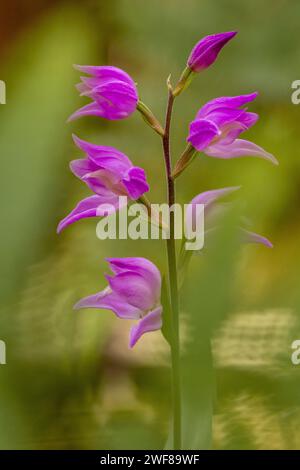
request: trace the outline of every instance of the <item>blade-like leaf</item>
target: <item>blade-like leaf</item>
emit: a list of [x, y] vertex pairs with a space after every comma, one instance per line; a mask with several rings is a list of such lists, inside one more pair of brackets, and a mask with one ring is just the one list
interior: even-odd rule
[[202, 257], [194, 255], [190, 268], [190, 272], [183, 289], [183, 298], [182, 309], [186, 323], [186, 340], [183, 345], [182, 366], [182, 385], [183, 405], [182, 413], [183, 425], [182, 436], [184, 449], [208, 449], [212, 447], [212, 430], [213, 404], [216, 391], [215, 386], [213, 362], [211, 351], [211, 340], [213, 334], [230, 310], [232, 283], [234, 276], [235, 265], [237, 250], [237, 224], [238, 216], [234, 211], [226, 215], [226, 218]]

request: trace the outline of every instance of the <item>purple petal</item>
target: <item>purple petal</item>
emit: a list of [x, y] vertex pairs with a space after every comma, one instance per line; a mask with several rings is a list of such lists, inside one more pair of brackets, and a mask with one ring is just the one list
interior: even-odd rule
[[[116, 210], [119, 201], [117, 197], [113, 199], [109, 200], [101, 196], [93, 195], [79, 202], [79, 203], [71, 213], [60, 222], [57, 228], [57, 233], [59, 233], [69, 225], [81, 219], [85, 218], [108, 215], [112, 212]], [[106, 208], [104, 211], [104, 206], [106, 203]]]
[[114, 155], [115, 153], [119, 154], [122, 152], [119, 152], [116, 148], [104, 146], [93, 144], [80, 138], [74, 134], [72, 134], [73, 140], [76, 146], [86, 154], [89, 156], [94, 157], [98, 157], [96, 156], [101, 155], [104, 153], [105, 156], [109, 156], [110, 154]]
[[99, 169], [105, 170], [114, 173], [115, 177], [120, 181], [126, 173], [127, 173], [129, 169], [133, 167], [133, 166], [129, 158], [124, 155], [122, 159], [116, 155], [108, 156], [104, 156], [104, 151], [103, 154], [96, 157], [90, 157], [90, 160], [97, 164]]
[[108, 82], [97, 87], [85, 93], [85, 95], [89, 97], [95, 101], [101, 110], [102, 116], [107, 119], [112, 120], [124, 119], [134, 112], [136, 108], [138, 100], [138, 97], [134, 89], [124, 82], [116, 81], [112, 82]]
[[203, 204], [207, 206], [211, 204], [222, 197], [223, 197], [241, 188], [239, 187], [241, 186], [235, 186], [233, 187], [229, 187], [213, 190], [206, 191], [199, 194], [195, 197], [193, 199], [190, 203], [191, 204]]
[[197, 43], [193, 49], [188, 59], [187, 65], [194, 71], [198, 72], [206, 68], [212, 64], [216, 59], [219, 53], [226, 43], [234, 37], [238, 33], [235, 31], [230, 32], [220, 33], [216, 34], [207, 36]]
[[205, 216], [209, 215], [208, 214], [208, 209], [219, 199], [239, 189], [240, 189], [240, 186], [230, 187], [220, 189], [212, 190], [201, 193], [194, 197], [187, 207], [186, 216], [186, 223], [188, 227], [192, 227], [194, 231], [196, 228], [196, 218], [197, 214], [196, 210], [196, 206], [201, 204], [205, 205]]
[[124, 100], [120, 99], [122, 98], [114, 100], [117, 102], [110, 101], [108, 97], [100, 102], [100, 100], [91, 103], [86, 105], [75, 112], [69, 117], [68, 122], [70, 122], [84, 116], [95, 116], [103, 118], [110, 120], [119, 120], [124, 119], [134, 112], [136, 108], [137, 100], [127, 99], [123, 96]]
[[239, 119], [240, 122], [245, 125], [247, 129], [248, 129], [254, 125], [255, 125], [259, 118], [259, 117], [257, 113], [249, 112], [245, 112]]
[[127, 83], [132, 86], [135, 86], [135, 84], [131, 77], [127, 73], [121, 69], [113, 66], [86, 66], [74, 65], [74, 68], [82, 72], [93, 76], [104, 81], [111, 80], [119, 80]]
[[[80, 94], [80, 96], [84, 96], [86, 92], [88, 92], [90, 89], [87, 82], [86, 81], [84, 77], [81, 77], [82, 82], [78, 83], [75, 87]], [[95, 80], [94, 78], [93, 80]]]
[[93, 116], [104, 117], [105, 112], [104, 111], [104, 110], [99, 107], [98, 103], [94, 102], [93, 102], [84, 106], [78, 110], [73, 113], [68, 119], [68, 123], [84, 116]]
[[145, 171], [141, 168], [137, 167], [132, 167], [128, 172], [126, 176], [122, 180], [123, 183], [127, 190], [128, 194], [131, 199], [136, 200], [140, 197], [145, 193], [149, 191], [149, 186], [147, 182], [146, 177]]
[[243, 243], [251, 243], [262, 244], [269, 248], [273, 248], [273, 245], [267, 238], [260, 235], [254, 232], [249, 231], [244, 229], [240, 229], [242, 234], [242, 239]]
[[239, 108], [247, 103], [252, 101], [258, 96], [258, 92], [255, 92], [248, 94], [229, 97], [222, 97], [216, 98], [208, 102], [201, 108], [197, 114], [197, 117], [201, 118], [205, 118], [208, 114], [217, 109], [221, 107]]
[[245, 112], [244, 110], [227, 107], [223, 106], [225, 107], [220, 107], [216, 109], [207, 115], [205, 119], [206, 119], [213, 122], [213, 123], [219, 127], [223, 126], [238, 120], [241, 120], [243, 115]]
[[132, 271], [137, 273], [144, 277], [151, 287], [157, 300], [160, 298], [161, 282], [161, 277], [160, 272], [156, 266], [152, 262], [145, 258], [137, 257], [133, 257], [131, 258], [106, 258], [110, 265], [111, 271], [117, 274], [128, 271]]
[[76, 85], [76, 89], [79, 91], [81, 96], [85, 95], [87, 93], [99, 85], [99, 79], [94, 77], [90, 78], [91, 77], [79, 77], [81, 78], [81, 82], [80, 83]]
[[89, 188], [95, 193], [108, 199], [106, 202], [110, 202], [108, 200], [109, 199], [117, 197], [115, 196], [125, 195], [123, 186], [120, 181], [120, 177], [118, 174], [107, 170], [101, 169], [94, 172], [88, 173], [82, 177], [82, 181], [86, 183]]
[[96, 214], [97, 217], [105, 217], [112, 214], [113, 213], [120, 210], [126, 206], [128, 202], [127, 197], [112, 196], [111, 199], [105, 196], [102, 198], [103, 202], [97, 207]]
[[259, 157], [269, 161], [277, 165], [278, 163], [277, 159], [271, 154], [267, 152], [263, 149], [257, 145], [249, 141], [240, 139], [236, 139], [235, 141], [229, 144], [218, 143], [210, 146], [205, 149], [205, 154], [209, 156], [218, 158], [227, 159], [241, 157], [250, 156]]
[[136, 91], [133, 87], [124, 82], [116, 80], [112, 80], [98, 85], [93, 88], [86, 91], [85, 95], [102, 104], [106, 101], [106, 102], [110, 102], [110, 105], [114, 104], [122, 108], [127, 109], [131, 102], [133, 102], [135, 107], [139, 98], [138, 97]]
[[228, 124], [224, 126], [221, 130], [221, 134], [219, 138], [216, 141], [214, 145], [217, 144], [227, 145], [232, 143], [241, 133], [247, 130], [246, 126], [240, 122], [236, 121]]
[[87, 159], [78, 159], [70, 162], [70, 168], [74, 175], [81, 179], [88, 173], [92, 172], [97, 170], [98, 168], [93, 162]]
[[74, 133], [73, 135], [73, 139], [77, 147], [85, 153], [89, 158], [96, 166], [98, 168], [110, 168], [114, 170], [127, 170], [133, 166], [129, 158], [125, 154], [113, 147], [96, 145], [78, 138]]
[[105, 309], [113, 311], [118, 317], [125, 319], [140, 319], [141, 311], [132, 305], [127, 303], [115, 293], [111, 293], [111, 289], [107, 288], [102, 291], [96, 294], [85, 297], [75, 304], [73, 308], [76, 310], [84, 308], [88, 308]]
[[140, 338], [142, 335], [148, 332], [155, 331], [161, 329], [162, 325], [162, 307], [160, 306], [150, 312], [139, 321], [137, 325], [133, 326], [130, 333], [130, 341], [129, 343], [131, 349]]
[[219, 143], [228, 145], [232, 143], [242, 132], [246, 131], [256, 123], [258, 119], [258, 115], [255, 113], [251, 113], [245, 112], [238, 118], [236, 122], [229, 123], [222, 128], [222, 135], [218, 141]]
[[195, 119], [190, 125], [190, 131], [188, 136], [187, 141], [191, 143], [193, 147], [199, 151], [204, 150], [213, 140], [216, 136], [220, 135], [220, 131], [216, 125], [212, 121], [200, 119]]
[[151, 288], [151, 284], [140, 274], [132, 271], [127, 271], [114, 275], [116, 276], [105, 276], [113, 292], [123, 299], [127, 303], [137, 308], [142, 311], [146, 311], [152, 308], [156, 304], [156, 299], [155, 294]]
[[[107, 198], [111, 198], [117, 195], [126, 195], [126, 190], [121, 180], [122, 180], [124, 173], [127, 172], [127, 164], [124, 165], [120, 160], [112, 158], [101, 158], [101, 166], [95, 165], [92, 160], [85, 159], [72, 161], [70, 165], [72, 172], [82, 180], [94, 193]], [[99, 157], [98, 161], [100, 161]]]

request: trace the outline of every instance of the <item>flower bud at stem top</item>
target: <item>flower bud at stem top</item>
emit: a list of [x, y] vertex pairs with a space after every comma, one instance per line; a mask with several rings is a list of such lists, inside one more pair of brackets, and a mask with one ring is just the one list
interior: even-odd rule
[[184, 69], [184, 70], [173, 92], [173, 96], [177, 96], [188, 87], [191, 82], [193, 78], [194, 74], [193, 70], [188, 66]]
[[146, 123], [156, 131], [160, 136], [164, 136], [164, 131], [160, 123], [149, 108], [141, 101], [139, 100], [137, 105], [137, 109], [141, 114]]
[[172, 174], [172, 178], [175, 179], [187, 168], [193, 160], [196, 154], [197, 154], [197, 150], [190, 144], [188, 144], [185, 150], [177, 162], [175, 166], [174, 170]]

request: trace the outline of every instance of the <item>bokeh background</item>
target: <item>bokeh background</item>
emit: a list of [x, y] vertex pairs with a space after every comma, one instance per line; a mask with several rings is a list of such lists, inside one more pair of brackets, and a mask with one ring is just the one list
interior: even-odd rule
[[[111, 64], [125, 69], [137, 81], [141, 99], [163, 120], [166, 101], [166, 78], [171, 72], [174, 82], [182, 70], [191, 48], [202, 36], [216, 32], [238, 29], [239, 34], [222, 52], [216, 64], [198, 77], [176, 103], [173, 126], [172, 145], [175, 158], [183, 150], [189, 122], [203, 103], [212, 97], [260, 91], [259, 97], [250, 109], [260, 113], [261, 119], [247, 137], [277, 156], [281, 164], [276, 168], [262, 160], [249, 158], [223, 161], [206, 157], [199, 158], [178, 181], [178, 199], [186, 203], [201, 191], [240, 184], [242, 189], [231, 198], [239, 203], [224, 223], [224, 231], [199, 255], [195, 255], [185, 290], [182, 311], [184, 378], [184, 430], [185, 448], [248, 449], [300, 449], [299, 406], [300, 367], [291, 363], [291, 342], [300, 337], [300, 246], [300, 210], [299, 107], [291, 103], [291, 82], [300, 78], [299, 31], [300, 3], [296, 0], [185, 0], [109, 0], [61, 1], [47, 0], [2, 0], [0, 20], [0, 78], [7, 84], [7, 104], [0, 106], [1, 307], [0, 338], [7, 344], [7, 365], [0, 366], [0, 448], [7, 449], [163, 449], [168, 436], [170, 415], [170, 378], [168, 350], [160, 332], [149, 334], [130, 352], [127, 345], [130, 322], [117, 320], [111, 312], [90, 310], [73, 311], [72, 306], [79, 298], [104, 288], [105, 256], [146, 256], [166, 272], [164, 241], [99, 241], [95, 234], [96, 220], [84, 220], [56, 236], [56, 225], [88, 191], [68, 170], [69, 160], [80, 157], [72, 142], [71, 132], [93, 142], [117, 147], [129, 156], [134, 163], [146, 169], [151, 187], [149, 198], [154, 202], [166, 201], [160, 140], [136, 113], [124, 121], [111, 123], [91, 117], [66, 125], [67, 116], [83, 103], [73, 88], [79, 77], [72, 64]], [[246, 217], [249, 228], [268, 236], [274, 243], [273, 251], [261, 246], [241, 246], [236, 243], [232, 226], [241, 213]]]

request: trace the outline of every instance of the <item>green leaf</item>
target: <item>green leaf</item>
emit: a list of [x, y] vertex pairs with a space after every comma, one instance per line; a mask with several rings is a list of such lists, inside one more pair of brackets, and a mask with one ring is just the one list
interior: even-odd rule
[[186, 323], [187, 337], [182, 347], [182, 362], [181, 366], [182, 386], [182, 440], [184, 449], [208, 449], [212, 447], [212, 430], [213, 404], [216, 391], [215, 386], [213, 361], [211, 351], [211, 340], [214, 333], [228, 313], [231, 306], [231, 288], [236, 262], [236, 257], [238, 249], [237, 240], [237, 226], [238, 216], [236, 211], [226, 215], [221, 228], [209, 245], [203, 256], [193, 255], [190, 272], [183, 290], [183, 299], [182, 310]]

